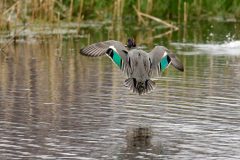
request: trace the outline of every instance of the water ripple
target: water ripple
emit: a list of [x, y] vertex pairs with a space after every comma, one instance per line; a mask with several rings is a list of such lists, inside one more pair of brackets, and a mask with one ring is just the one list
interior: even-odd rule
[[[52, 49], [47, 53], [39, 53], [39, 47], [35, 43], [30, 47], [26, 48], [16, 47], [19, 63], [16, 59], [13, 63], [1, 61], [0, 78], [0, 154], [2, 159], [107, 159], [219, 159], [239, 159], [240, 134], [239, 123], [240, 107], [239, 57], [235, 57], [200, 55], [185, 55], [181, 57], [184, 63], [186, 71], [182, 74], [170, 67], [156, 82], [157, 87], [152, 93], [141, 96], [131, 93], [123, 84], [125, 77], [111, 62], [107, 57], [93, 59], [79, 55], [67, 55], [63, 62], [59, 62]], [[37, 52], [33, 55], [29, 54]]]

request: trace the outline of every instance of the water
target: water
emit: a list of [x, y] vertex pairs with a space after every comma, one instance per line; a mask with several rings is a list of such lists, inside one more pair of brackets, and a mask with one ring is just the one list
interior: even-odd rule
[[[94, 159], [207, 159], [240, 159], [239, 149], [240, 145], [240, 62], [239, 41], [235, 40], [228, 42], [210, 43], [180, 42], [172, 40], [169, 47], [175, 50], [185, 67], [185, 72], [181, 73], [171, 67], [156, 81], [157, 87], [151, 94], [141, 96], [131, 93], [123, 85], [125, 77], [107, 57], [92, 58], [83, 56], [78, 54], [80, 47], [86, 45], [88, 40], [83, 38], [70, 38], [71, 36], [51, 36], [47, 38], [38, 38], [34, 40], [22, 40], [9, 47], [9, 57], [1, 55], [0, 64], [0, 159], [79, 159], [83, 160]], [[90, 41], [97, 41], [104, 38], [98, 36]]]

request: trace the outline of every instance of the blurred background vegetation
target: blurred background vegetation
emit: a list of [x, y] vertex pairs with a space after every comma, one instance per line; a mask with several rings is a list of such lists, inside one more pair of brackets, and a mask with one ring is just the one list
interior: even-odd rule
[[22, 24], [56, 24], [60, 22], [75, 22], [79, 23], [85, 20], [104, 21], [112, 21], [116, 20], [125, 22], [129, 21], [139, 23], [139, 18], [133, 7], [135, 6], [139, 11], [168, 21], [169, 20], [176, 24], [180, 24], [185, 21], [204, 20], [233, 21], [238, 21], [240, 18], [240, 0], [166, 0], [0, 0], [0, 30], [8, 30]]

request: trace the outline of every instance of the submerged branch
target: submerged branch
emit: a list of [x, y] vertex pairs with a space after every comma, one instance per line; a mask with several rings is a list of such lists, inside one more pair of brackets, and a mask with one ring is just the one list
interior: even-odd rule
[[172, 33], [173, 31], [171, 28], [170, 30], [165, 32], [161, 34], [159, 34], [153, 37], [155, 39], [161, 38]]
[[150, 15], [145, 13], [143, 13], [137, 10], [135, 6], [134, 7], [134, 8], [136, 12], [139, 17], [143, 17], [142, 16], [153, 20], [166, 26], [170, 28], [173, 28], [174, 30], [178, 30], [179, 28], [161, 19]]
[[7, 47], [15, 41], [17, 35], [24, 31], [26, 29], [26, 25], [27, 26], [30, 24], [26, 24], [25, 26], [24, 24], [24, 27], [18, 31], [18, 32], [14, 34], [12, 38], [11, 38], [1, 47], [0, 48], [0, 53], [2, 53], [5, 57], [6, 55], [5, 48]]

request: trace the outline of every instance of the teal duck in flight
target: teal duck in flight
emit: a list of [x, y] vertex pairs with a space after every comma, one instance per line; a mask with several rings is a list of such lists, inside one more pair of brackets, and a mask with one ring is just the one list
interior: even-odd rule
[[105, 41], [92, 44], [80, 50], [81, 54], [94, 57], [99, 56], [106, 55], [126, 74], [128, 78], [125, 80], [124, 85], [134, 92], [140, 94], [138, 95], [144, 94], [149, 92], [155, 88], [155, 82], [151, 80], [151, 78], [160, 77], [162, 72], [171, 64], [173, 66], [177, 69], [183, 72], [184, 68], [182, 64], [170, 50], [163, 46], [156, 46], [152, 51], [148, 53], [142, 50], [137, 47], [135, 41], [132, 39], [128, 39], [127, 46], [118, 41], [112, 40]]

